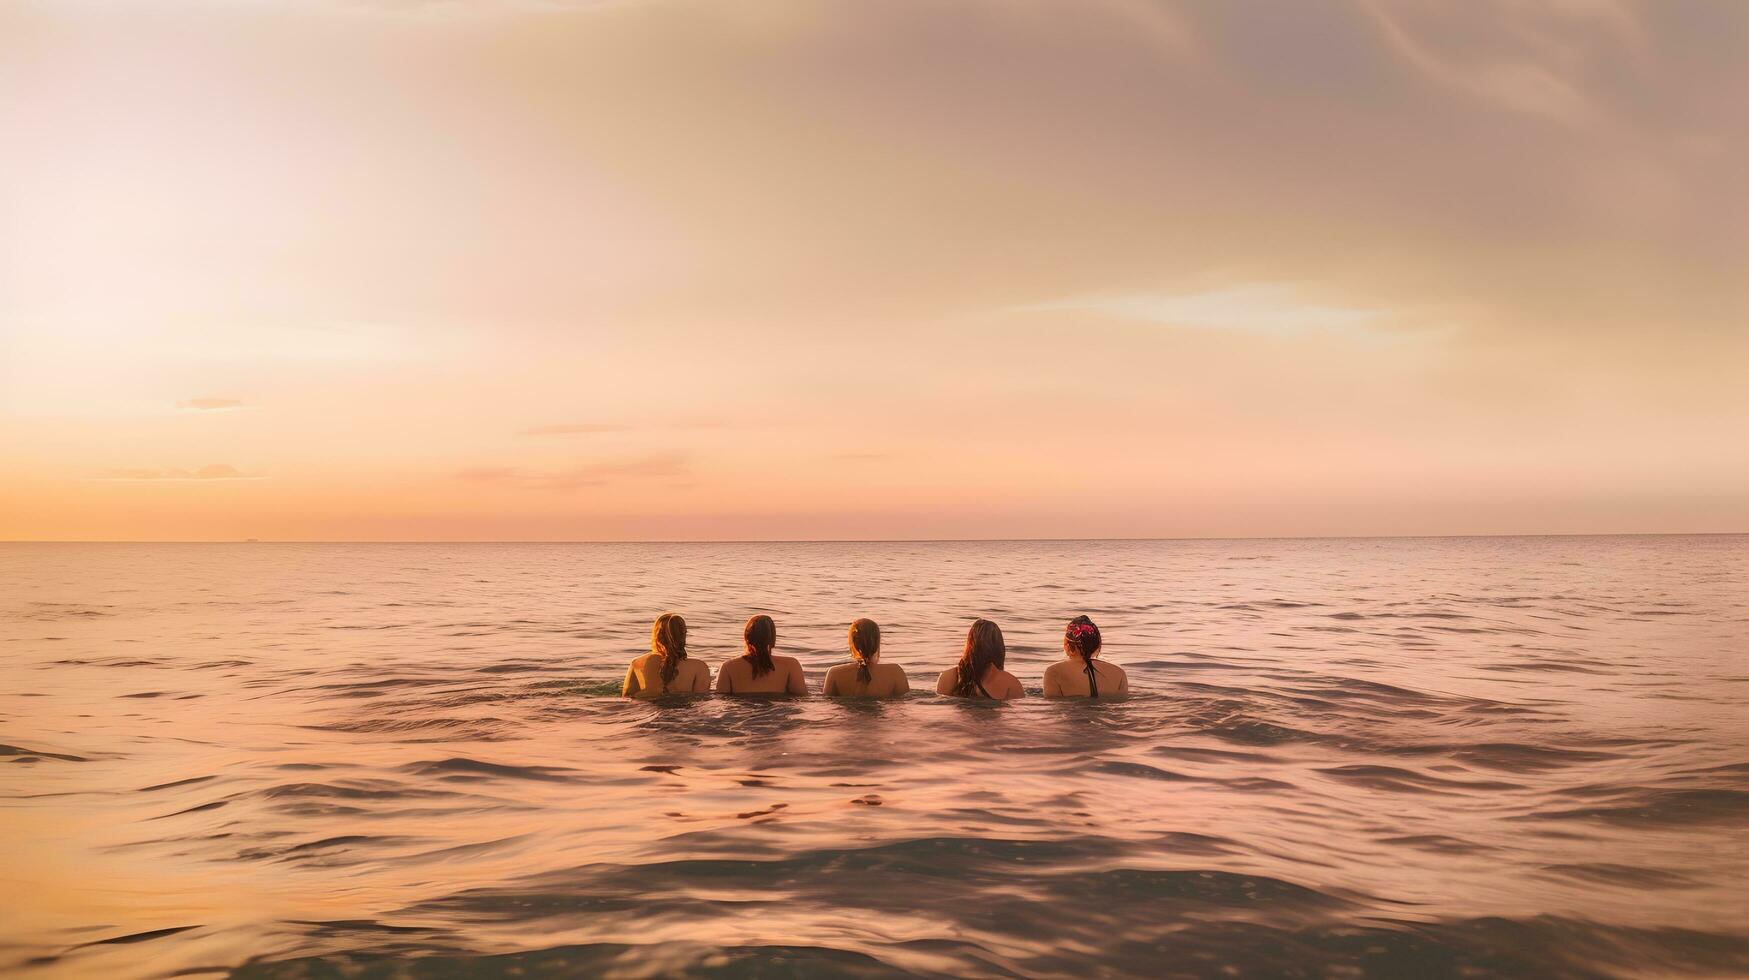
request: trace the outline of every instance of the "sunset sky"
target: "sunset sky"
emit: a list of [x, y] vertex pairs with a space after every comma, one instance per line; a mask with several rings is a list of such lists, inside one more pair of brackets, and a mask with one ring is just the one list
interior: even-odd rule
[[1180, 536], [1749, 530], [1749, 4], [1708, 0], [1358, 0], [1296, 3], [1126, 0], [483, 0], [479, 2], [11, 2], [0, 14], [0, 539], [611, 539]]

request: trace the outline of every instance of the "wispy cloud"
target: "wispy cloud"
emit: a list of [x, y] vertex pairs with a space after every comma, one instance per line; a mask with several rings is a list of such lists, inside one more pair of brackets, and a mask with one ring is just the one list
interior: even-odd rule
[[622, 459], [586, 462], [560, 469], [541, 469], [504, 466], [481, 466], [464, 468], [455, 472], [455, 478], [472, 482], [505, 484], [530, 488], [565, 491], [636, 481], [671, 481], [688, 475], [691, 471], [689, 458], [681, 454], [662, 454]]
[[604, 485], [631, 480], [652, 480], [681, 477], [691, 471], [684, 456], [673, 454], [618, 461], [589, 463], [538, 478], [538, 484], [552, 489], [567, 490]]
[[177, 408], [185, 410], [207, 412], [232, 411], [244, 408], [245, 404], [242, 400], [233, 398], [219, 398], [203, 397], [184, 400], [177, 403]]
[[1601, 111], [1596, 95], [1598, 75], [1619, 72], [1635, 59], [1643, 31], [1632, 7], [1618, 0], [1567, 0], [1557, 3], [1521, 3], [1508, 0], [1420, 0], [1386, 3], [1379, 0], [1357, 0], [1361, 9], [1368, 13], [1392, 52], [1432, 81], [1510, 110], [1579, 126], [1597, 120]]
[[555, 424], [535, 426], [520, 430], [519, 434], [540, 436], [598, 434], [630, 431], [632, 426], [619, 424], [582, 423], [580, 424]]
[[1080, 311], [1177, 327], [1274, 333], [1292, 333], [1310, 331], [1352, 331], [1376, 326], [1385, 315], [1384, 310], [1333, 305], [1308, 301], [1294, 288], [1279, 284], [1251, 284], [1219, 290], [1170, 294], [1130, 294], [1083, 297], [1021, 307], [1019, 312], [1049, 312]]
[[208, 481], [262, 479], [259, 475], [245, 473], [228, 464], [212, 464], [192, 470], [181, 468], [121, 468], [106, 470], [90, 478], [101, 481], [122, 482], [171, 481], [201, 482]]
[[515, 467], [495, 466], [465, 467], [454, 474], [456, 478], [473, 482], [498, 482], [508, 480], [517, 476], [518, 471]]
[[742, 427], [742, 423], [721, 419], [690, 417], [675, 420], [638, 425], [615, 423], [567, 423], [538, 425], [519, 430], [518, 434], [540, 436], [590, 435], [661, 429], [687, 431], [702, 430], [716, 430]]

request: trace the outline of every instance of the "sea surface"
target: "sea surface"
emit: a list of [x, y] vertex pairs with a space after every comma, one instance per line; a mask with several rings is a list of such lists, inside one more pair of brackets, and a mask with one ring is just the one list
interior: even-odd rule
[[[1749, 536], [946, 543], [0, 545], [0, 972], [30, 976], [602, 975], [607, 976], [1721, 976], [1749, 974]], [[651, 620], [666, 610], [687, 617], [693, 654], [714, 664], [736, 654], [745, 617], [765, 611], [816, 689], [857, 615], [881, 622], [887, 660], [905, 665], [919, 693], [896, 703], [691, 697], [644, 704], [615, 697], [626, 662], [647, 649]], [[1091, 614], [1136, 693], [1124, 702], [1048, 702], [1035, 695], [1067, 618]], [[1012, 704], [958, 702], [929, 693], [977, 616], [995, 619], [1008, 635], [1009, 665], [1034, 695]]]

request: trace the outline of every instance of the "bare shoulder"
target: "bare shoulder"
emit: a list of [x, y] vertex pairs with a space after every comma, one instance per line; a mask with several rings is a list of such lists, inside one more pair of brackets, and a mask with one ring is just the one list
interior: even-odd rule
[[1016, 676], [1004, 670], [1002, 673], [1005, 678], [1008, 698], [1017, 698], [1024, 697], [1026, 692], [1023, 685]]
[[875, 666], [875, 670], [884, 676], [891, 677], [895, 679], [904, 678], [906, 673], [902, 665], [885, 663], [880, 663]]
[[958, 684], [958, 666], [953, 666], [940, 673], [936, 687], [939, 694], [950, 694]]

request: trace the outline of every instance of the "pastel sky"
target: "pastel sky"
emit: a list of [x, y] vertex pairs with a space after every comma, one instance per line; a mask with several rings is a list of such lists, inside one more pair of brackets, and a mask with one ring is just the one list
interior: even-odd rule
[[0, 11], [0, 539], [749, 539], [1749, 531], [1749, 4], [1703, 0], [760, 0], [117, 2], [12, 0]]

